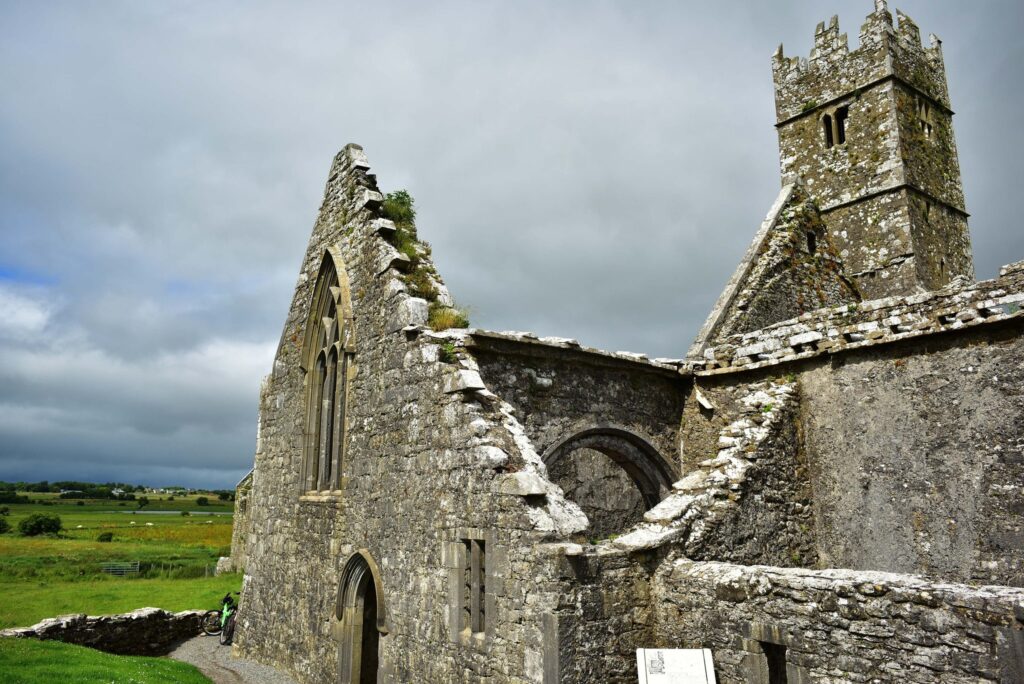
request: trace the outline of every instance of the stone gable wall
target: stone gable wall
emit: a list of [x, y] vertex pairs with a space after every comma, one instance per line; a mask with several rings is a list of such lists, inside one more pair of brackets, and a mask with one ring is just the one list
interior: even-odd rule
[[[410, 297], [400, 275], [401, 259], [386, 238], [391, 231], [379, 215], [380, 194], [359, 147], [349, 146], [336, 159], [304, 262], [273, 369], [261, 397], [261, 431], [250, 506], [252, 531], [237, 644], [244, 655], [285, 667], [303, 682], [335, 681], [338, 664], [337, 622], [334, 617], [342, 565], [356, 549], [367, 549], [379, 567], [388, 632], [380, 638], [381, 682], [446, 681], [457, 671], [462, 681], [539, 682], [543, 667], [543, 612], [557, 597], [536, 550], [537, 542], [583, 529], [585, 517], [542, 477], [543, 465], [508, 406], [486, 389], [459, 339], [432, 335], [424, 326], [427, 302]], [[312, 289], [327, 245], [337, 245], [343, 255], [351, 290], [357, 343], [349, 395], [347, 451], [340, 490], [302, 496], [300, 482], [306, 392], [299, 358]], [[453, 550], [470, 534], [487, 538], [488, 627], [485, 639], [464, 638], [457, 632], [462, 606], [452, 594], [461, 559]]]

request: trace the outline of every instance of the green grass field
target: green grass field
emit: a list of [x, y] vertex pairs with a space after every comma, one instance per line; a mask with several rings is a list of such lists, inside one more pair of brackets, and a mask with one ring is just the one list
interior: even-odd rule
[[209, 680], [191, 665], [167, 659], [111, 655], [87, 648], [51, 641], [43, 642], [26, 639], [0, 639], [0, 674], [5, 684], [51, 684], [55, 682], [73, 682], [77, 684], [109, 684], [114, 681], [120, 684], [208, 684]]
[[[176, 610], [217, 607], [218, 599], [228, 591], [238, 591], [240, 576], [211, 577], [218, 557], [230, 554], [233, 503], [210, 498], [210, 505], [198, 506], [197, 496], [175, 497], [175, 501], [160, 501], [158, 495], [152, 495], [150, 504], [139, 512], [134, 501], [121, 508], [115, 501], [86, 500], [83, 505], [48, 494], [30, 494], [32, 504], [7, 504], [12, 532], [0, 535], [0, 590], [5, 598], [0, 603], [0, 627], [29, 626], [40, 619], [73, 612], [96, 614], [116, 613], [147, 606]], [[60, 515], [65, 530], [58, 536], [22, 537], [16, 532], [19, 521], [34, 512]], [[101, 572], [102, 563], [139, 561], [141, 573], [138, 577], [112, 577]], [[112, 532], [112, 542], [98, 542], [98, 534]], [[149, 511], [171, 511], [164, 515]], [[182, 517], [181, 510], [191, 513]]]

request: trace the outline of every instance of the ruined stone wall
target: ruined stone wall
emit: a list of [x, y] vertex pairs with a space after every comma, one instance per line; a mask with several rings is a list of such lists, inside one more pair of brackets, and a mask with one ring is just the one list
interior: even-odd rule
[[571, 555], [563, 555], [559, 565], [563, 589], [558, 610], [549, 617], [550, 631], [558, 639], [551, 639], [552, 651], [546, 682], [564, 684], [588, 684], [595, 682], [610, 684], [635, 684], [636, 678], [635, 650], [654, 643], [651, 577], [659, 562], [657, 554], [606, 554], [584, 553], [568, 544]]
[[731, 335], [760, 329], [774, 323], [792, 318], [811, 310], [860, 301], [860, 295], [850, 281], [844, 277], [842, 264], [816, 207], [803, 187], [797, 185], [792, 191], [758, 249], [749, 273], [739, 288], [735, 298], [729, 305], [708, 343], [712, 344]]
[[814, 682], [856, 682], [974, 684], [981, 682], [1018, 682], [1024, 675], [1024, 590], [934, 583], [914, 576], [835, 570], [816, 571], [695, 562], [680, 558], [662, 563], [651, 583], [655, 644], [669, 648], [712, 648], [717, 679], [722, 684], [757, 684], [770, 680], [765, 647], [783, 656], [788, 682], [799, 684]]
[[628, 473], [606, 455], [594, 449], [580, 448], [575, 450], [548, 466], [548, 476], [556, 484], [561, 487], [566, 497], [580, 506], [589, 520], [587, 535], [589, 539], [596, 540], [616, 534], [641, 521], [647, 508], [641, 492]]
[[865, 350], [800, 373], [806, 441], [814, 490], [817, 533], [824, 566], [908, 572], [966, 581], [1024, 586], [1024, 508], [1020, 504], [1024, 474], [1024, 341], [1021, 326], [957, 339], [931, 339], [899, 347]]
[[[717, 360], [721, 347], [708, 349], [706, 361], [694, 363], [697, 370], [696, 388], [685, 409], [684, 462], [693, 462], [689, 453], [707, 448], [721, 423], [731, 418], [748, 383], [783, 375], [800, 387], [800, 423], [813, 494], [815, 536], [821, 566], [918, 573], [951, 579], [1017, 585], [1024, 583], [1024, 512], [1016, 503], [1024, 477], [1024, 442], [1022, 389], [1024, 264], [1012, 264], [998, 279], [923, 295], [865, 302], [852, 310], [826, 310], [729, 341], [732, 358]], [[717, 409], [710, 411], [698, 403], [696, 392]]]
[[[339, 649], [335, 611], [342, 565], [355, 550], [366, 549], [379, 567], [387, 633], [380, 637], [380, 682], [443, 681], [540, 682], [543, 668], [543, 613], [557, 601], [557, 590], [545, 580], [544, 562], [537, 559], [537, 543], [550, 535], [565, 536], [581, 530], [585, 517], [538, 474], [544, 467], [507, 405], [484, 387], [459, 337], [434, 336], [424, 328], [428, 302], [409, 296], [401, 274], [402, 258], [386, 238], [394, 229], [377, 212], [381, 197], [360, 148], [349, 145], [335, 161], [261, 406], [261, 427], [251, 500], [252, 534], [236, 643], [243, 654], [289, 669], [302, 682], [336, 681]], [[307, 392], [299, 358], [314, 283], [328, 244], [340, 249], [351, 289], [356, 341], [347, 409], [348, 439], [339, 490], [304, 493], [301, 479]], [[462, 631], [462, 538], [486, 539], [486, 630], [477, 635]]]
[[678, 463], [678, 433], [686, 381], [677, 373], [677, 367], [647, 361], [645, 356], [622, 354], [598, 354], [582, 349], [573, 341], [545, 344], [539, 340], [492, 333], [474, 335], [475, 344], [470, 349], [478, 361], [482, 377], [488, 387], [514, 407], [535, 447], [543, 453], [561, 441], [590, 428], [609, 426], [622, 428], [643, 438], [670, 462]]

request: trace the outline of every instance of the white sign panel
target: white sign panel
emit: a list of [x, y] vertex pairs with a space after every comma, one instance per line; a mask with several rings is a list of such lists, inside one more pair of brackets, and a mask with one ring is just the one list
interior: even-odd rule
[[638, 684], [717, 684], [713, 668], [712, 654], [710, 649], [637, 649]]

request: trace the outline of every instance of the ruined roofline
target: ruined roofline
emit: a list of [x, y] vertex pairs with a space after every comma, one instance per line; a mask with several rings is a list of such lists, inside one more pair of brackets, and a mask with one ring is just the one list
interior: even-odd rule
[[1002, 267], [999, 277], [958, 288], [952, 285], [944, 289], [901, 297], [893, 297], [862, 302], [856, 306], [822, 309], [748, 333], [732, 336], [726, 342], [705, 350], [702, 358], [690, 358], [686, 369], [698, 376], [716, 375], [765, 368], [790, 362], [953, 331], [969, 329], [1024, 318], [1024, 260]]
[[783, 186], [740, 262], [716, 302], [687, 352], [687, 357], [700, 357], [708, 346], [708, 341], [712, 339], [725, 320], [745, 280], [756, 264], [758, 255], [768, 239], [772, 229], [778, 222], [782, 209], [788, 204], [796, 186], [793, 182]]
[[607, 351], [582, 345], [576, 339], [550, 336], [540, 337], [531, 332], [509, 331], [493, 331], [475, 328], [450, 330], [441, 332], [409, 328], [406, 333], [421, 332], [428, 336], [443, 340], [455, 338], [460, 341], [471, 353], [476, 350], [529, 355], [550, 353], [575, 355], [585, 361], [601, 365], [618, 365], [623, 364], [637, 368], [677, 376], [687, 363], [685, 359], [651, 358], [644, 354], [621, 351]]

